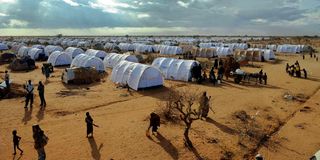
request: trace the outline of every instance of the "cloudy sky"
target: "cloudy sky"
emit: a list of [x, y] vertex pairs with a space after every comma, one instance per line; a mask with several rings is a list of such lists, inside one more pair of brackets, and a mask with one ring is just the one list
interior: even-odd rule
[[0, 35], [54, 35], [60, 33], [67, 35], [123, 35], [127, 34], [144, 35], [190, 35], [194, 34], [213, 35], [316, 35], [320, 35], [320, 0], [0, 0]]

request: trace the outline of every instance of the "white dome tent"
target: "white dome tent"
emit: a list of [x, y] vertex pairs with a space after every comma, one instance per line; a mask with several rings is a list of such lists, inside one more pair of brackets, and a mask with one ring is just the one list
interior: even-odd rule
[[32, 48], [28, 51], [28, 55], [29, 55], [31, 59], [36, 60], [38, 60], [40, 57], [40, 55], [44, 55], [44, 51], [41, 49], [36, 48]]
[[0, 43], [0, 51], [7, 50], [9, 49], [7, 45], [3, 43]]
[[226, 47], [212, 47], [216, 49], [216, 53], [218, 57], [225, 57], [229, 55], [232, 55], [233, 53], [231, 49]]
[[26, 45], [22, 43], [17, 43], [19, 44], [14, 44], [11, 49], [12, 50], [13, 50], [15, 54], [17, 54], [19, 50], [22, 46], [26, 46]]
[[56, 51], [63, 51], [63, 48], [59, 46], [49, 45], [45, 47], [44, 52], [45, 50], [45, 55], [48, 56], [52, 53]]
[[134, 51], [135, 47], [134, 44], [126, 43], [120, 43], [118, 46], [121, 50], [122, 51], [124, 52], [129, 51]]
[[127, 84], [129, 87], [135, 90], [143, 89], [153, 87], [159, 86], [163, 86], [163, 78], [161, 72], [157, 69], [151, 66], [146, 65], [138, 63], [131, 62], [125, 61], [121, 61], [119, 64], [114, 67], [112, 72], [111, 79], [114, 82], [118, 84], [125, 85]]
[[99, 50], [89, 49], [84, 53], [90, 56], [94, 56], [99, 58], [103, 60], [106, 56], [107, 55], [106, 52]]
[[171, 55], [175, 55], [182, 54], [182, 48], [177, 46], [163, 46], [162, 48], [161, 46], [160, 53], [160, 54]]
[[72, 59], [67, 53], [59, 51], [56, 51], [51, 54], [50, 55], [47, 61], [47, 62], [52, 64], [52, 66], [61, 66], [70, 65], [72, 61]]
[[38, 45], [34, 45], [30, 48], [34, 48], [43, 49], [44, 51], [45, 47], [45, 46], [37, 44]]
[[135, 53], [142, 53], [140, 54], [148, 53], [152, 53], [153, 51], [153, 46], [152, 45], [148, 45], [140, 44], [136, 46], [135, 49]]
[[113, 68], [119, 63], [123, 60], [124, 60], [137, 63], [139, 62], [137, 57], [133, 55], [125, 54], [109, 53], [104, 59], [103, 61], [105, 69], [106, 68]]
[[94, 56], [90, 56], [85, 54], [81, 54], [77, 56], [73, 59], [71, 64], [70, 67], [94, 67], [97, 71], [102, 72], [104, 72], [104, 66], [103, 61], [99, 58]]
[[290, 54], [300, 53], [304, 51], [304, 45], [290, 45], [284, 44], [286, 45], [280, 45], [278, 46], [276, 51], [282, 53], [292, 53]]
[[31, 48], [29, 47], [23, 46], [19, 48], [18, 52], [18, 56], [23, 57], [23, 56], [27, 56], [29, 51]]
[[199, 62], [192, 60], [185, 60], [170, 58], [158, 58], [153, 61], [152, 66], [153, 66], [157, 68], [161, 71], [165, 78], [165, 79], [183, 81], [187, 81], [185, 82], [191, 81], [192, 77], [191, 71], [193, 67], [199, 64]]
[[65, 51], [72, 59], [76, 57], [77, 55], [85, 53], [84, 52], [81, 48], [69, 47], [68, 47]]

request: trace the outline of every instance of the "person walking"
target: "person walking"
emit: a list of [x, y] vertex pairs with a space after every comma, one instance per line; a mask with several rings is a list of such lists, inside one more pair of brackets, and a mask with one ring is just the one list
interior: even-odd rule
[[16, 150], [17, 148], [20, 152], [20, 156], [21, 155], [23, 154], [23, 150], [21, 148], [20, 150], [19, 144], [21, 139], [22, 138], [17, 135], [17, 131], [15, 130], [14, 130], [12, 132], [13, 137], [14, 151], [13, 155], [16, 155]]
[[160, 127], [160, 116], [153, 112], [150, 114], [150, 123], [148, 128], [147, 131], [146, 135], [149, 136], [149, 131], [151, 127], [152, 129], [152, 133], [154, 136], [156, 132], [157, 134], [158, 127]]
[[88, 139], [90, 134], [91, 136], [89, 137], [93, 137], [93, 126], [98, 127], [98, 126], [93, 123], [93, 120], [89, 112], [86, 112], [86, 116], [85, 120], [87, 127], [87, 136], [86, 136]]
[[50, 75], [50, 71], [49, 67], [45, 67], [44, 71], [46, 79], [47, 81], [49, 79]]
[[42, 82], [40, 80], [39, 83], [37, 90], [38, 90], [41, 103], [40, 106], [42, 107], [46, 107], [46, 103], [44, 95], [44, 90], [45, 88]]
[[31, 80], [28, 80], [28, 82], [26, 86], [25, 87], [25, 88], [27, 92], [25, 106], [26, 109], [29, 103], [30, 100], [30, 107], [32, 107], [33, 103], [33, 99], [34, 97], [33, 92], [34, 88], [31, 82]]
[[34, 125], [32, 126], [33, 134], [34, 143], [34, 147], [37, 151], [38, 155], [38, 160], [44, 160], [46, 159], [46, 155], [45, 148], [44, 148], [47, 144], [49, 139], [44, 133], [44, 132], [40, 127], [39, 125]]

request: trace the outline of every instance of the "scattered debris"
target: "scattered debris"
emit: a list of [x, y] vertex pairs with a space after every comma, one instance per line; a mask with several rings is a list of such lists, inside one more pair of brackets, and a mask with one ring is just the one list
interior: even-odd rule
[[242, 110], [240, 111], [238, 111], [233, 114], [234, 117], [244, 122], [246, 122], [252, 118], [244, 111]]
[[307, 113], [311, 112], [311, 108], [308, 106], [304, 106], [301, 110], [300, 108], [300, 112], [304, 112]]
[[222, 158], [221, 156], [220, 160], [232, 160], [235, 155], [233, 152], [229, 151], [223, 151], [222, 154]]

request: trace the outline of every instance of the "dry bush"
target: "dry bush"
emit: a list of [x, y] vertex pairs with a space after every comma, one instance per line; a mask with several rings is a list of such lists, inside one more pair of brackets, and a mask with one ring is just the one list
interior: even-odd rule
[[194, 121], [199, 119], [199, 115], [196, 108], [194, 104], [197, 102], [198, 96], [192, 92], [188, 92], [183, 90], [181, 91], [171, 89], [166, 98], [165, 102], [161, 105], [163, 109], [162, 112], [159, 112], [162, 117], [169, 121], [177, 123], [180, 120], [184, 123], [185, 127], [184, 133], [184, 137], [185, 145], [188, 147], [193, 148], [192, 142], [189, 138], [189, 133], [191, 126], [193, 122]]
[[144, 58], [143, 62], [140, 63], [142, 63], [151, 64], [154, 60], [154, 59], [158, 57], [153, 56], [155, 55], [149, 54], [145, 57], [147, 58]]

